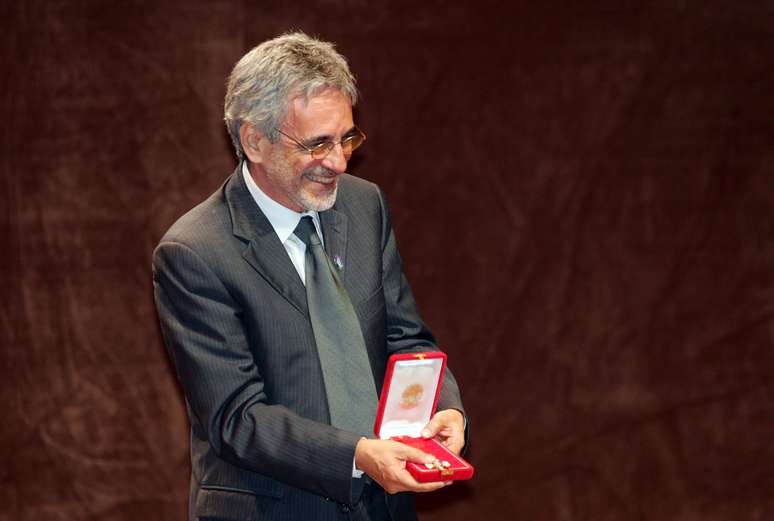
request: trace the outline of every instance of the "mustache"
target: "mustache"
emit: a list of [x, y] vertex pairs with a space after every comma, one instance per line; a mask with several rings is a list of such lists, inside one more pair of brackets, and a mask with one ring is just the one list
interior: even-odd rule
[[335, 171], [320, 165], [317, 165], [306, 169], [302, 173], [302, 175], [309, 175], [330, 177], [334, 177], [340, 174]]

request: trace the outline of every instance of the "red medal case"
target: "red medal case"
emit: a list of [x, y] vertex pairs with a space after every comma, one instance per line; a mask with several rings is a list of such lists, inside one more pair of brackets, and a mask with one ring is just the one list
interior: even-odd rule
[[448, 462], [450, 466], [441, 468], [437, 465], [429, 469], [425, 465], [408, 462], [406, 468], [418, 482], [466, 480], [473, 476], [474, 468], [467, 462], [450, 451], [435, 439], [426, 439], [421, 436], [421, 430], [430, 420], [436, 409], [445, 370], [447, 355], [441, 352], [423, 352], [392, 355], [388, 362], [374, 428], [376, 436], [380, 439], [391, 439], [417, 448], [436, 457], [441, 462]]

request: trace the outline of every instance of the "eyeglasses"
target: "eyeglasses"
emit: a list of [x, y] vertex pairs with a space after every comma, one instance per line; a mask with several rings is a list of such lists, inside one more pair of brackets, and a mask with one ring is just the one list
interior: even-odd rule
[[343, 154], [347, 159], [351, 156], [352, 152], [361, 146], [366, 139], [366, 135], [358, 128], [354, 126], [353, 133], [344, 137], [338, 141], [326, 140], [309, 144], [305, 144], [293, 137], [277, 129], [278, 132], [292, 141], [302, 149], [309, 153], [315, 159], [322, 159], [328, 156], [336, 145], [340, 143]]

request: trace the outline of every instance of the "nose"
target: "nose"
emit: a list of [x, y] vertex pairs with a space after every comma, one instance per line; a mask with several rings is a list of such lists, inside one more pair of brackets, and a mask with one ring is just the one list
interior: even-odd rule
[[348, 158], [345, 154], [341, 143], [337, 143], [323, 160], [322, 165], [338, 173], [344, 173], [346, 170]]

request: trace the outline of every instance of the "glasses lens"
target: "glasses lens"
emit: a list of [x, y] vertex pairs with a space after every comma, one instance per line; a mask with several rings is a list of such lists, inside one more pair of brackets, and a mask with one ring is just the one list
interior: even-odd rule
[[321, 159], [327, 156], [331, 151], [336, 144], [332, 142], [328, 141], [319, 144], [313, 147], [310, 151], [311, 154], [314, 159]]
[[[356, 134], [345, 139], [340, 142], [343, 154], [348, 158], [354, 150], [361, 146], [365, 139], [365, 135], [358, 129], [356, 129]], [[309, 150], [314, 159], [322, 159], [326, 157], [336, 145], [336, 143], [329, 141], [318, 144], [310, 149]]]
[[364, 134], [358, 130], [356, 134], [352, 136], [344, 142], [342, 143], [342, 147], [350, 154], [359, 147], [361, 146], [365, 139]]

